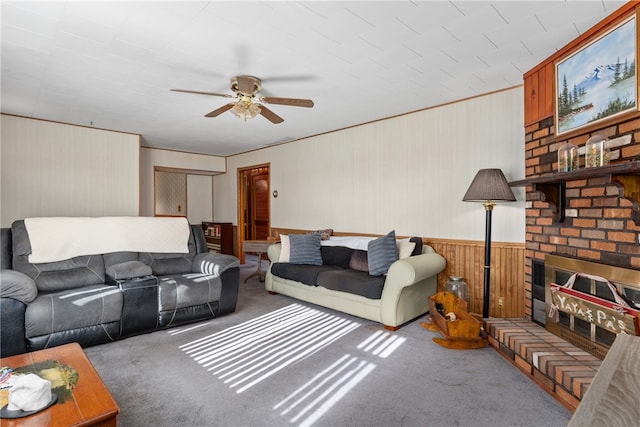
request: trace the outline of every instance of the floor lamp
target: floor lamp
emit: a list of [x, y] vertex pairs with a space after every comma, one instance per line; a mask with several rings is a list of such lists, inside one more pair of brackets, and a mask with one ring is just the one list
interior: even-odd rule
[[492, 211], [496, 201], [517, 201], [504, 175], [500, 169], [481, 169], [477, 173], [462, 200], [465, 201], [482, 202], [486, 212], [485, 237], [484, 283], [483, 298], [483, 318], [489, 318], [490, 286], [491, 243], [491, 233]]

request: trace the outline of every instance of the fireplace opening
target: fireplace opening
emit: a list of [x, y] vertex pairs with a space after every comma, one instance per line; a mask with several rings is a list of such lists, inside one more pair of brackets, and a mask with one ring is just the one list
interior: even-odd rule
[[531, 296], [532, 300], [532, 320], [539, 325], [544, 326], [546, 317], [545, 312], [545, 266], [544, 262], [537, 260], [532, 260], [532, 292]]
[[[636, 310], [640, 308], [640, 271], [580, 260], [552, 255], [546, 255], [544, 264], [545, 282], [546, 329], [599, 358], [603, 359], [619, 333], [637, 334], [639, 327], [637, 315], [622, 314], [614, 292], [631, 308]], [[565, 287], [558, 289], [555, 285], [564, 286], [574, 274], [578, 273], [569, 292]], [[615, 308], [609, 309], [599, 301], [611, 302]]]

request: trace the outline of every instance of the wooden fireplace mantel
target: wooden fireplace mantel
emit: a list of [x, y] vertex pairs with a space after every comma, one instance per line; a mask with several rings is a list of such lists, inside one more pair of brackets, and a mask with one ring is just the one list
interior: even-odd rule
[[640, 225], [640, 161], [630, 161], [605, 166], [580, 169], [576, 171], [547, 174], [510, 182], [509, 186], [533, 186], [534, 191], [540, 191], [544, 193], [546, 201], [556, 206], [556, 214], [554, 218], [555, 222], [564, 222], [565, 216], [566, 198], [565, 194], [567, 182], [572, 181], [584, 180], [592, 178], [606, 178], [608, 183], [619, 183], [624, 189], [624, 198], [634, 201], [633, 218], [636, 225]]

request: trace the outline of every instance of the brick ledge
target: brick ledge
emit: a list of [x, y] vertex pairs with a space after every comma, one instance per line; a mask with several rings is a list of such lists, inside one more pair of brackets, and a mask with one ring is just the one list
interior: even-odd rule
[[558, 337], [532, 321], [524, 319], [512, 319], [490, 318], [484, 320], [484, 325], [488, 335], [489, 344], [520, 370], [572, 412], [574, 412], [592, 381], [602, 362], [601, 360]]

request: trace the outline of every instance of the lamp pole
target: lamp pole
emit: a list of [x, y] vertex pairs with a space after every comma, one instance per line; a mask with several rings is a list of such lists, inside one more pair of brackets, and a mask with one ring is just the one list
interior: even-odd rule
[[465, 201], [482, 202], [486, 212], [485, 233], [484, 285], [483, 306], [483, 318], [489, 318], [490, 292], [490, 275], [491, 253], [491, 237], [492, 211], [496, 201], [517, 201], [502, 171], [494, 168], [495, 169], [483, 169], [479, 170], [470, 185], [462, 200]]
[[496, 204], [491, 201], [483, 203], [486, 213], [485, 235], [484, 274], [483, 303], [483, 318], [489, 318], [490, 291], [490, 275], [491, 253], [491, 234], [492, 212], [493, 208]]

